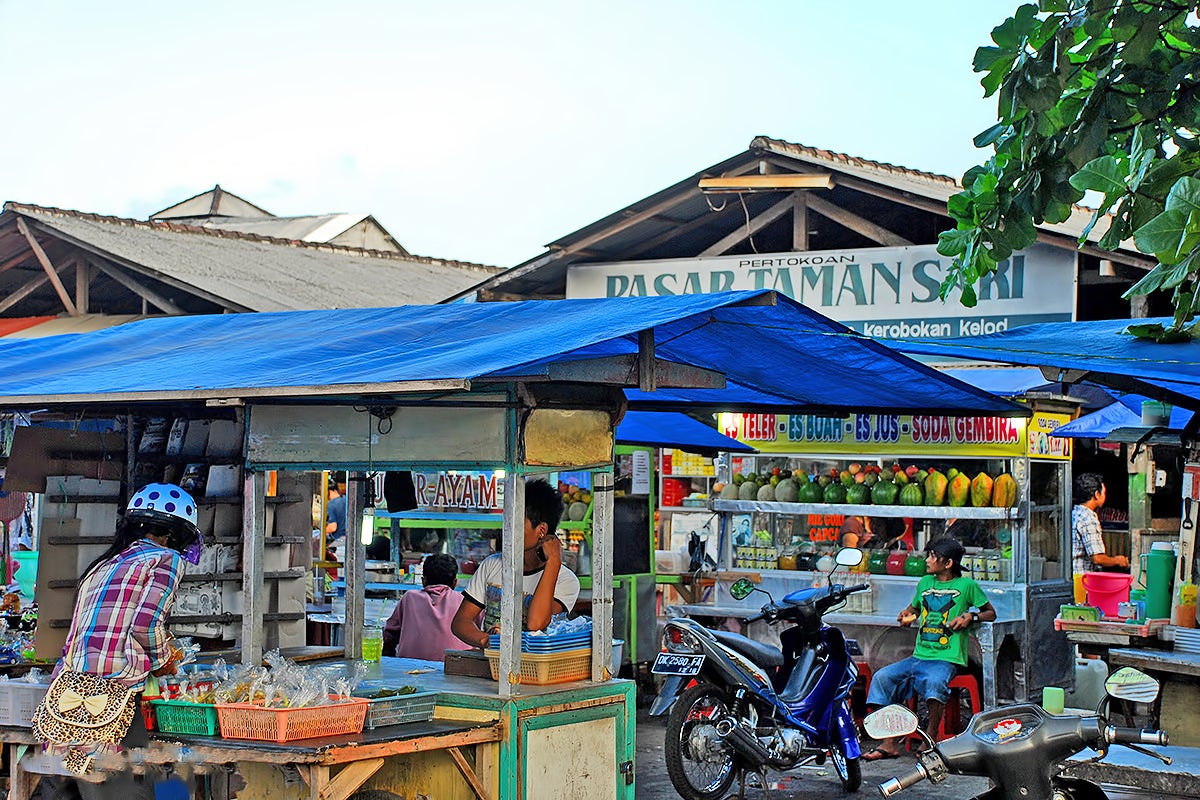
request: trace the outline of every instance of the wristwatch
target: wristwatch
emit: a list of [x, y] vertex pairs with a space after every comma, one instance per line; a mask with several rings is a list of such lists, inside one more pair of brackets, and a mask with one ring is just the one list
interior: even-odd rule
[[976, 611], [969, 611], [971, 619], [971, 623], [975, 623], [979, 621], [979, 613]]

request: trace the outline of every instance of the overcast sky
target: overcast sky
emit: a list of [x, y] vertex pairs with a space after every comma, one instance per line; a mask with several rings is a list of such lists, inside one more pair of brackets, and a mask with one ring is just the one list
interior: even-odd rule
[[0, 71], [5, 77], [0, 131], [0, 199], [139, 218], [218, 184], [277, 215], [370, 212], [412, 253], [509, 267], [539, 254], [544, 245], [747, 148], [755, 134], [957, 177], [988, 154], [974, 149], [970, 138], [996, 120], [994, 99], [985, 99], [970, 65], [974, 51], [1017, 6], [1016, 0], [777, 0], [656, 0], [591, 2], [299, 2], [68, 2], [64, 0], [0, 0]]

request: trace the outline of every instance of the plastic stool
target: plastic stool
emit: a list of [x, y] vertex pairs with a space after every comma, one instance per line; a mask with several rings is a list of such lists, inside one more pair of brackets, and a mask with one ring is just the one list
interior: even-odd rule
[[961, 718], [961, 699], [958, 693], [963, 690], [968, 694], [972, 715], [979, 713], [982, 709], [980, 685], [978, 679], [971, 673], [960, 673], [949, 682], [948, 687], [950, 693], [943, 714], [937, 738], [941, 741], [955, 736], [963, 730], [966, 724]]
[[866, 699], [868, 695], [873, 674], [872, 670], [865, 658], [855, 658], [854, 661], [858, 670], [858, 677], [855, 683], [851, 688], [849, 697], [851, 712], [857, 724], [861, 728], [866, 709]]
[[[961, 702], [960, 691], [967, 691], [970, 701], [972, 715], [979, 713], [982, 709], [979, 681], [972, 673], [960, 673], [951, 679], [948, 685], [949, 694], [943, 713], [936, 739], [940, 742], [960, 734], [965, 726], [960, 714]], [[924, 746], [924, 741], [919, 734], [909, 734], [907, 741], [907, 749], [911, 751], [917, 750]], [[908, 700], [907, 706], [915, 713], [919, 713], [918, 700], [913, 697]]]

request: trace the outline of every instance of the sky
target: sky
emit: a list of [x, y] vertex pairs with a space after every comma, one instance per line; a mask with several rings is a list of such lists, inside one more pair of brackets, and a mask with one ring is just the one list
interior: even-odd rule
[[545, 245], [748, 148], [756, 134], [955, 177], [988, 157], [970, 139], [995, 121], [995, 98], [985, 99], [971, 64], [974, 52], [1018, 5], [1017, 0], [657, 0], [590, 2], [475, 2], [213, 0], [203, 3], [0, 0], [0, 73], [5, 76], [0, 134], [0, 199], [138, 219], [218, 185], [279, 216], [345, 212], [370, 213], [413, 254], [509, 267], [541, 254]]

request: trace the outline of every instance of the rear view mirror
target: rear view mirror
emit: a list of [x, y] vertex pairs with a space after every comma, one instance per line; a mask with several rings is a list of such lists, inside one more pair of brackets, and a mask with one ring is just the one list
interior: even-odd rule
[[755, 589], [754, 583], [745, 577], [734, 582], [730, 587], [729, 592], [732, 597], [737, 600], [742, 600], [751, 594]]
[[843, 548], [837, 552], [835, 560], [837, 565], [845, 567], [854, 567], [860, 565], [863, 560], [863, 551], [857, 548]]
[[909, 735], [916, 731], [919, 725], [918, 717], [909, 709], [901, 705], [894, 704], [881, 708], [864, 718], [864, 728], [868, 736], [876, 740]]
[[1132, 667], [1123, 667], [1110, 675], [1105, 683], [1105, 688], [1108, 695], [1114, 698], [1136, 702], [1147, 703], [1153, 702], [1157, 698], [1159, 691], [1159, 682], [1148, 675]]

